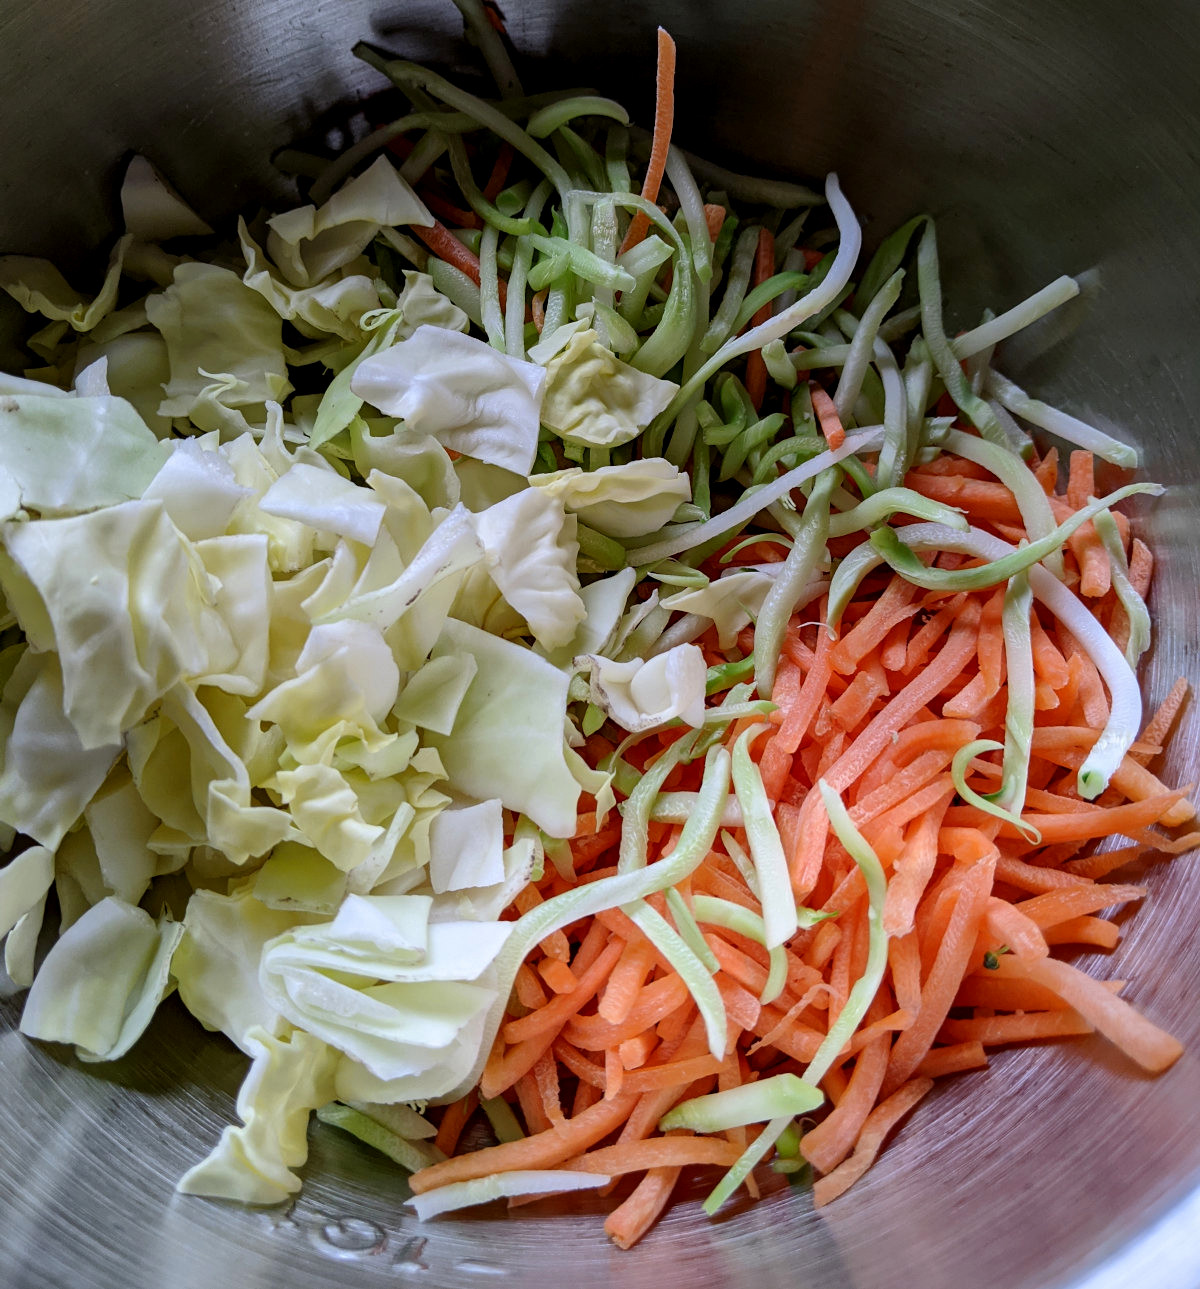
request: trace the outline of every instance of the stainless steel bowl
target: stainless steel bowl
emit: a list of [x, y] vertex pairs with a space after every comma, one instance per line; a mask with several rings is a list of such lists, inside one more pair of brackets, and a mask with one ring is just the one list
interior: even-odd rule
[[[908, 1279], [930, 1289], [1133, 1284], [1179, 1289], [1200, 1286], [1200, 1002], [1200, 875], [1192, 856], [1148, 872], [1152, 896], [1112, 958], [1131, 998], [1188, 1044], [1189, 1053], [1165, 1078], [1145, 1080], [1094, 1039], [997, 1055], [990, 1070], [951, 1082], [921, 1108], [866, 1180], [818, 1217], [803, 1194], [780, 1193], [709, 1223], [686, 1203], [629, 1255], [610, 1247], [595, 1217], [526, 1209], [512, 1219], [440, 1220], [422, 1228], [400, 1210], [402, 1178], [329, 1130], [316, 1129], [304, 1195], [291, 1211], [256, 1212], [172, 1194], [173, 1182], [230, 1120], [242, 1059], [170, 1005], [132, 1055], [114, 1066], [85, 1068], [16, 1034], [20, 998], [0, 983], [0, 1281], [9, 1286], [424, 1285], [434, 1288], [532, 1281], [548, 1286], [882, 1286]], [[904, 5], [868, 0], [507, 0], [509, 30], [539, 77], [596, 84], [648, 115], [654, 22], [669, 26], [680, 44], [678, 138], [695, 149], [801, 175], [836, 166], [871, 234], [922, 207], [938, 214], [953, 312], [972, 321], [985, 300], [1004, 307], [1058, 273], [1095, 269], [1097, 281], [1046, 349], [1010, 346], [1006, 363], [1017, 379], [1083, 415], [1120, 426], [1144, 447], [1149, 474], [1172, 485], [1144, 522], [1160, 562], [1153, 599], [1159, 637], [1144, 680], [1152, 701], [1180, 674], [1199, 680], [1200, 498], [1194, 410], [1200, 406], [1200, 321], [1194, 298], [1200, 276], [1199, 5], [1146, 0], [1134, 10], [1119, 0], [920, 0]], [[80, 261], [112, 228], [114, 162], [131, 148], [151, 156], [210, 219], [255, 196], [286, 193], [267, 158], [332, 105], [375, 90], [376, 79], [348, 53], [360, 36], [439, 63], [468, 59], [450, 0], [27, 0], [0, 6], [0, 247]], [[1180, 783], [1198, 778], [1200, 721], [1188, 710], [1163, 772]]]

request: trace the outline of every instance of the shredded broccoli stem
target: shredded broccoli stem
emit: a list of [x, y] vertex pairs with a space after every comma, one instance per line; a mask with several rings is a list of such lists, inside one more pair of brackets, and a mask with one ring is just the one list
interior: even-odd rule
[[883, 928], [883, 908], [887, 890], [887, 881], [878, 857], [855, 826], [838, 793], [822, 778], [818, 787], [835, 835], [857, 865], [866, 883], [868, 902], [868, 951], [863, 973], [851, 988], [847, 1001], [802, 1076], [805, 1082], [815, 1085], [819, 1084], [861, 1022], [877, 991], [887, 964], [887, 936]]
[[1151, 619], [1144, 600], [1130, 582], [1128, 565], [1119, 529], [1110, 511], [1103, 510], [1094, 517], [1093, 524], [1109, 556], [1113, 589], [1128, 618], [1129, 632], [1125, 656], [1131, 668], [1135, 668], [1141, 656], [1149, 646], [1151, 638]]
[[1007, 437], [985, 400], [973, 392], [946, 335], [942, 315], [941, 287], [935, 226], [932, 219], [927, 219], [918, 245], [917, 264], [918, 285], [922, 314], [923, 336], [937, 371], [953, 401], [985, 438], [1002, 445], [1007, 442]]
[[834, 401], [839, 417], [844, 425], [851, 418], [873, 350], [879, 327], [898, 299], [903, 285], [903, 270], [897, 270], [887, 281], [864, 311], [850, 345], [850, 349], [835, 392]]
[[629, 121], [628, 113], [622, 105], [614, 100], [596, 95], [576, 95], [546, 106], [532, 115], [525, 126], [531, 138], [541, 139], [552, 135], [556, 130], [581, 116], [610, 118], [627, 127]]
[[1024, 809], [1035, 712], [1035, 687], [1031, 624], [1033, 598], [1027, 573], [1018, 573], [1011, 578], [1005, 591], [1002, 618], [1005, 654], [1007, 701], [1001, 788], [994, 798], [997, 805], [1020, 816]]
[[[525, 302], [528, 273], [532, 262], [533, 246], [525, 239], [518, 239], [509, 276], [505, 316], [505, 350], [511, 358], [523, 359], [525, 355]], [[532, 192], [525, 206], [524, 215], [533, 221], [538, 219], [550, 191], [549, 180], [542, 180]]]
[[642, 898], [622, 906], [622, 911], [647, 937], [684, 983], [692, 997], [704, 1022], [710, 1053], [718, 1059], [723, 1059], [728, 1039], [728, 1029], [724, 1001], [712, 975], [719, 965], [710, 968], [704, 960], [670, 924]]
[[701, 349], [706, 354], [714, 354], [734, 332], [741, 307], [751, 278], [759, 237], [758, 225], [749, 225], [741, 231], [735, 244], [721, 302], [701, 341]]
[[1142, 494], [1161, 495], [1163, 490], [1158, 484], [1134, 483], [1119, 489], [1099, 500], [1094, 499], [1067, 519], [1050, 534], [982, 566], [968, 569], [946, 570], [927, 567], [891, 528], [878, 528], [871, 532], [869, 541], [897, 573], [924, 589], [947, 591], [973, 591], [995, 585], [1036, 564], [1048, 553], [1059, 548], [1075, 531], [1101, 511], [1132, 495]]
[[956, 791], [965, 803], [1015, 826], [1033, 844], [1039, 844], [1042, 836], [1036, 828], [1024, 822], [1018, 814], [991, 798], [978, 793], [967, 784], [965, 777], [971, 761], [983, 752], [1002, 750], [1005, 745], [993, 740], [976, 740], [965, 745], [956, 752], [951, 764], [951, 774]]
[[798, 924], [786, 857], [759, 769], [750, 756], [749, 746], [769, 727], [753, 725], [738, 737], [732, 753], [732, 771], [735, 793], [742, 808], [743, 824], [755, 868], [765, 933], [764, 943], [768, 950], [782, 946], [797, 932]]
[[483, 229], [479, 251], [480, 267], [480, 302], [481, 320], [489, 342], [494, 347], [504, 353], [506, 347], [504, 317], [500, 306], [497, 256], [499, 233], [497, 226], [489, 222]]
[[951, 340], [951, 347], [956, 358], [962, 360], [990, 350], [999, 343], [1078, 295], [1079, 287], [1074, 278], [1063, 275], [1002, 315], [990, 318], [976, 328]]
[[[1014, 496], [1029, 538], [1036, 541], [1052, 534], [1056, 526], [1050, 502], [1037, 479], [1019, 457], [1008, 449], [956, 430], [949, 430], [942, 445], [951, 452], [984, 467], [1004, 484]], [[1043, 558], [1046, 564], [1058, 577], [1063, 575], [1061, 549], [1049, 551]]]
[[769, 697], [773, 686], [780, 651], [787, 626], [802, 591], [812, 580], [826, 554], [829, 531], [829, 498], [839, 479], [840, 472], [830, 469], [818, 475], [804, 511], [802, 524], [781, 571], [776, 577], [763, 602], [754, 634], [755, 675], [758, 692], [764, 697]]

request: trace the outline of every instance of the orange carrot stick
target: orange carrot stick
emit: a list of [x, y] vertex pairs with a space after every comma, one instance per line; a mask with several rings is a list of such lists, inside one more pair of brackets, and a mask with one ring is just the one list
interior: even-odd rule
[[815, 383], [810, 383], [810, 392], [814, 411], [817, 416], [819, 426], [830, 448], [835, 450], [845, 444], [846, 434], [833, 400], [824, 389]]
[[1142, 1067], [1150, 1072], [1160, 1072], [1170, 1067], [1184, 1051], [1181, 1044], [1147, 1019], [1121, 998], [1106, 989], [1105, 985], [1070, 964], [1048, 958], [1043, 960], [1014, 963], [1012, 970], [1052, 990], [1070, 1004], [1080, 1015]]
[[413, 1173], [409, 1179], [410, 1189], [417, 1194], [454, 1182], [471, 1180], [497, 1172], [530, 1169], [552, 1168], [581, 1153], [606, 1136], [627, 1118], [637, 1099], [637, 1094], [623, 1093], [612, 1100], [599, 1102], [579, 1115], [544, 1132], [442, 1161]]
[[987, 1068], [988, 1059], [982, 1044], [973, 1041], [932, 1048], [918, 1067], [918, 1076], [935, 1079], [951, 1074], [979, 1068]]
[[681, 1171], [679, 1166], [650, 1168], [631, 1194], [606, 1218], [605, 1231], [619, 1248], [627, 1251], [648, 1231], [666, 1207]]
[[896, 1125], [926, 1094], [934, 1086], [930, 1078], [917, 1078], [905, 1084], [877, 1106], [867, 1118], [851, 1156], [830, 1173], [816, 1182], [813, 1189], [814, 1206], [820, 1207], [841, 1195], [866, 1173], [877, 1156], [888, 1134]]
[[963, 877], [954, 903], [953, 910], [922, 991], [921, 1009], [914, 1024], [899, 1035], [892, 1049], [887, 1074], [882, 1087], [882, 1096], [889, 1097], [909, 1079], [931, 1046], [953, 1003], [956, 992], [966, 970], [979, 928], [985, 913], [993, 876], [993, 864], [986, 858], [976, 862]]
[[[658, 27], [657, 40], [656, 108], [650, 156], [640, 195], [648, 202], [656, 202], [665, 169], [673, 129], [674, 109], [674, 81], [676, 58], [676, 43], [663, 28]], [[642, 241], [649, 230], [649, 218], [641, 211], [636, 211], [620, 248], [622, 254]]]

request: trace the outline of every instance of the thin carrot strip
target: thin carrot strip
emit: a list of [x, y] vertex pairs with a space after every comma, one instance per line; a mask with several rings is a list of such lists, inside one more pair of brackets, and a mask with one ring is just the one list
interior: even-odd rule
[[1036, 1012], [965, 1019], [947, 1019], [941, 1027], [940, 1036], [947, 1043], [977, 1042], [985, 1046], [993, 1046], [1051, 1038], [1086, 1035], [1094, 1032], [1094, 1027], [1072, 1009], [1058, 1011]]
[[[1128, 834], [1130, 829], [1138, 830], [1158, 821], [1166, 810], [1184, 797], [1184, 791], [1174, 791], [1112, 807], [1092, 807], [1086, 810], [1058, 814], [1026, 813], [1025, 821], [1039, 830], [1043, 844], [1072, 840], [1079, 841], [1119, 834]], [[1006, 821], [1001, 824], [1001, 835], [1014, 838], [1021, 835], [1015, 826]]]
[[[774, 235], [767, 227], [760, 227], [751, 283], [756, 286], [767, 280], [774, 273], [775, 257]], [[760, 408], [766, 391], [767, 371], [760, 350], [754, 350], [748, 355], [745, 382], [746, 391], [754, 407]], [[755, 312], [749, 325], [756, 326], [768, 320], [773, 312], [769, 302]]]
[[1147, 723], [1141, 735], [1140, 742], [1154, 746], [1162, 746], [1189, 692], [1189, 684], [1185, 677], [1180, 677]]
[[887, 891], [883, 919], [885, 931], [891, 936], [903, 936], [912, 930], [916, 908], [936, 865], [938, 852], [938, 841], [943, 815], [954, 793], [952, 787], [941, 793], [938, 804], [930, 808], [910, 832], [905, 853], [897, 863]]
[[978, 930], [986, 910], [994, 869], [993, 863], [985, 858], [975, 863], [963, 877], [954, 904], [953, 912], [922, 990], [921, 1009], [914, 1025], [901, 1033], [892, 1049], [882, 1094], [886, 1099], [909, 1079], [935, 1040], [938, 1030], [948, 1013], [968, 964]]
[[717, 204], [707, 203], [703, 207], [708, 234], [711, 241], [716, 241], [723, 225], [727, 213], [725, 207]]
[[970, 478], [962, 475], [936, 475], [925, 469], [910, 471], [905, 480], [906, 485], [922, 495], [964, 511], [970, 519], [979, 522], [998, 521], [1020, 525], [1022, 519], [1021, 512], [1013, 495], [1005, 485], [991, 480]]
[[1040, 927], [1048, 928], [1077, 917], [1144, 898], [1148, 890], [1145, 886], [1108, 884], [1082, 888], [1061, 889], [1024, 900], [1015, 906], [1025, 917]]
[[549, 1030], [544, 1033], [505, 1048], [502, 1040], [498, 1040], [484, 1067], [480, 1080], [480, 1092], [483, 1097], [490, 1098], [501, 1094], [513, 1086], [517, 1080], [530, 1070], [540, 1055], [550, 1046], [554, 1036], [554, 1030]]
[[[666, 165], [674, 119], [674, 81], [676, 58], [676, 44], [663, 28], [658, 27], [657, 40], [656, 109], [650, 155], [640, 195], [648, 202], [656, 202]], [[639, 243], [649, 230], [649, 218], [641, 211], [636, 211], [620, 248], [621, 254]]]
[[473, 1088], [467, 1095], [448, 1105], [443, 1113], [434, 1142], [435, 1146], [447, 1156], [453, 1154], [463, 1130], [478, 1106], [478, 1092]]
[[648, 975], [655, 959], [654, 949], [644, 937], [628, 941], [619, 960], [611, 972], [598, 1006], [598, 1014], [605, 1020], [613, 1024], [619, 1024], [627, 1018]]
[[653, 1032], [647, 1031], [642, 1034], [622, 1042], [617, 1049], [622, 1065], [626, 1071], [634, 1070], [643, 1067], [657, 1045], [659, 1039]]
[[1068, 1005], [1052, 991], [1029, 980], [1014, 979], [1007, 975], [1000, 976], [997, 971], [985, 969], [967, 976], [962, 982], [955, 997], [955, 1007], [969, 1007], [1004, 1012], [1035, 1012], [1068, 1010]]
[[931, 1049], [918, 1067], [918, 1076], [935, 1079], [955, 1073], [987, 1067], [988, 1059], [982, 1044], [975, 1041], [951, 1044]]
[[517, 1043], [558, 1029], [579, 1011], [581, 1007], [595, 995], [609, 975], [622, 953], [625, 944], [621, 941], [614, 939], [587, 970], [580, 975], [578, 985], [569, 993], [558, 995], [544, 1006], [524, 1017], [506, 1022], [502, 1032], [507, 1042]]
[[513, 1086], [528, 1130], [532, 1134], [542, 1133], [550, 1129], [552, 1125], [541, 1098], [539, 1085], [531, 1069], [519, 1078]]
[[1066, 887], [1091, 886], [1090, 880], [1065, 871], [1039, 867], [1027, 863], [1002, 851], [996, 863], [996, 880], [1021, 890], [1038, 894]]
[[830, 449], [836, 450], [845, 443], [846, 433], [833, 400], [823, 388], [812, 382], [810, 389], [812, 404], [817, 417], [819, 427]]
[[1151, 1072], [1160, 1072], [1170, 1067], [1184, 1051], [1181, 1044], [1096, 980], [1070, 964], [1048, 958], [1040, 961], [1023, 961], [1014, 963], [1012, 969], [1051, 989], [1078, 1011], [1080, 1015], [1142, 1067]]
[[611, 1099], [619, 1095], [623, 1085], [625, 1072], [616, 1047], [606, 1049], [604, 1053], [605, 1062], [604, 1066], [605, 1088], [604, 1095], [606, 1099]]
[[410, 1190], [418, 1194], [455, 1182], [471, 1180], [498, 1172], [532, 1169], [552, 1168], [581, 1153], [612, 1131], [628, 1117], [637, 1100], [637, 1094], [624, 1093], [610, 1101], [602, 1101], [562, 1124], [542, 1133], [455, 1157], [416, 1171], [409, 1178]]
[[919, 948], [915, 934], [910, 931], [905, 934], [891, 935], [888, 942], [889, 962], [893, 989], [899, 1008], [915, 1015], [919, 1012], [921, 996], [921, 964]]
[[564, 1165], [572, 1170], [613, 1175], [646, 1170], [653, 1167], [680, 1167], [692, 1165], [713, 1165], [728, 1167], [735, 1163], [741, 1151], [735, 1144], [716, 1137], [702, 1136], [672, 1135], [655, 1137], [602, 1148], [577, 1156]]
[[565, 995], [572, 993], [578, 986], [578, 980], [566, 962], [556, 958], [546, 957], [538, 965], [538, 972], [556, 995]]
[[505, 185], [514, 157], [514, 148], [506, 140], [502, 140], [499, 146], [492, 170], [483, 189], [484, 197], [493, 202]]
[[1120, 929], [1117, 924], [1109, 920], [1091, 916], [1080, 916], [1057, 924], [1045, 932], [1047, 943], [1052, 946], [1058, 944], [1085, 945], [1110, 950], [1116, 947], [1120, 940]]
[[628, 1250], [648, 1231], [666, 1207], [681, 1171], [679, 1166], [650, 1168], [631, 1193], [606, 1219], [605, 1232], [620, 1249]]
[[[480, 285], [480, 264], [477, 256], [447, 229], [445, 225], [436, 220], [431, 226], [412, 225], [412, 230], [436, 256], [458, 269], [471, 279], [476, 285]], [[502, 279], [499, 283], [500, 304], [503, 309], [506, 303], [506, 284]]]
[[1038, 924], [1034, 922], [1017, 906], [992, 896], [988, 898], [984, 922], [985, 933], [995, 946], [1006, 945], [1014, 954], [1023, 959], [1030, 959], [1047, 956], [1049, 950], [1044, 936]]
[[564, 1034], [572, 1042], [587, 1051], [604, 1051], [648, 1029], [677, 1007], [688, 997], [688, 990], [678, 976], [673, 974], [646, 985], [625, 1021], [613, 1026], [599, 1017], [573, 1015], [564, 1028]]
[[885, 637], [897, 624], [908, 621], [919, 609], [913, 602], [919, 588], [897, 575], [892, 578], [883, 592], [872, 604], [866, 615], [833, 645], [830, 651], [830, 663], [841, 674], [852, 674], [862, 659], [877, 649]]
[[550, 1123], [556, 1125], [564, 1122], [564, 1114], [562, 1110], [558, 1064], [551, 1050], [548, 1049], [534, 1064], [531, 1073], [537, 1087], [541, 1104]]
[[804, 1135], [800, 1146], [801, 1154], [821, 1172], [828, 1173], [851, 1152], [867, 1118], [874, 1106], [887, 1069], [890, 1045], [889, 1036], [884, 1033], [871, 1040], [858, 1055], [845, 1092], [836, 1108], [829, 1113], [821, 1123]]
[[[831, 675], [831, 655], [832, 643], [827, 632], [822, 630], [818, 634], [813, 663], [807, 675], [795, 703], [785, 712], [783, 721], [772, 741], [778, 741], [782, 749], [793, 754], [797, 751], [815, 715], [828, 687]], [[823, 619], [825, 614], [826, 601], [822, 599], [819, 611]]]
[[930, 1078], [917, 1078], [905, 1084], [873, 1110], [864, 1124], [851, 1157], [813, 1185], [813, 1205], [820, 1207], [841, 1195], [867, 1172], [877, 1156], [888, 1134], [896, 1125], [926, 1094], [934, 1086]]

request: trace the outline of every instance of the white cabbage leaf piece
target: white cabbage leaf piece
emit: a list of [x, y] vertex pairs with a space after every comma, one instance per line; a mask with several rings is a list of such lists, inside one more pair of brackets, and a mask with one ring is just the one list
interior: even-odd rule
[[598, 655], [591, 655], [591, 700], [629, 733], [637, 733], [660, 726], [677, 717], [692, 727], [698, 727], [703, 719], [707, 670], [702, 651], [693, 644], [681, 644], [647, 660], [635, 659], [625, 662], [616, 662]]
[[73, 1044], [82, 1060], [114, 1060], [124, 1054], [143, 1033], [168, 987], [171, 957], [183, 931], [183, 925], [166, 920], [156, 923], [146, 912], [111, 896], [94, 905], [57, 940], [39, 970], [25, 1003], [20, 1028], [30, 1038]]
[[22, 918], [41, 905], [54, 880], [54, 854], [44, 847], [35, 845], [28, 848], [10, 860], [0, 871], [0, 940], [11, 933]]
[[384, 227], [407, 225], [431, 226], [435, 222], [420, 199], [383, 155], [359, 175], [349, 181], [318, 208], [308, 204], [268, 219], [267, 251], [287, 279], [296, 287], [305, 287], [320, 281], [355, 260]]
[[409, 677], [394, 706], [394, 712], [398, 720], [444, 735], [451, 733], [464, 697], [477, 671], [477, 665], [471, 654], [460, 658], [449, 655], [430, 659]]
[[0, 541], [10, 561], [37, 591], [47, 620], [23, 618], [22, 623], [34, 647], [56, 650], [62, 666], [66, 711], [85, 747], [96, 748], [115, 742], [148, 710], [150, 704], [181, 678], [207, 670], [201, 620], [209, 590], [204, 571], [159, 502], [131, 501], [76, 517], [9, 523], [0, 528]]
[[[162, 416], [189, 417], [204, 401], [214, 399], [227, 407], [252, 406], [283, 399], [291, 390], [282, 341], [282, 320], [269, 303], [230, 270], [209, 264], [186, 262], [176, 268], [172, 284], [164, 291], [146, 299], [148, 321], [161, 333], [166, 344], [170, 375], [159, 410]], [[214, 395], [214, 377], [227, 377]]]
[[431, 855], [428, 868], [430, 884], [437, 894], [493, 885], [505, 879], [502, 806], [498, 798], [488, 801], [448, 808], [435, 815], [430, 830]]
[[539, 650], [557, 667], [570, 669], [577, 656], [589, 654], [604, 654], [624, 613], [629, 595], [637, 581], [636, 569], [626, 568], [607, 577], [600, 578], [581, 588], [580, 595], [585, 607], [585, 615], [571, 640], [554, 650]]
[[194, 542], [224, 534], [238, 505], [252, 493], [239, 483], [227, 458], [217, 447], [198, 438], [172, 440], [164, 463], [140, 495], [143, 500], [161, 500], [168, 516], [183, 535]]
[[162, 857], [151, 850], [149, 844], [160, 822], [146, 806], [126, 769], [119, 765], [82, 813], [85, 825], [64, 841], [87, 837], [94, 851], [97, 868], [106, 892], [114, 895], [131, 905], [137, 905], [162, 866]]
[[[376, 420], [369, 423], [360, 418], [351, 425], [350, 436], [354, 463], [361, 476], [370, 480], [372, 475], [393, 479], [417, 494], [428, 509], [452, 509], [461, 500], [461, 491], [454, 465], [441, 445], [431, 436], [409, 436], [393, 432], [393, 422]], [[375, 427], [382, 427], [382, 432], [374, 433]]]
[[555, 838], [573, 836], [580, 789], [562, 754], [568, 683], [566, 675], [532, 651], [449, 618], [434, 656], [472, 656], [478, 668], [460, 707], [452, 735], [428, 734], [427, 742], [440, 753], [450, 784], [464, 795], [480, 801], [498, 797], [506, 808], [528, 815], [537, 826]]
[[430, 274], [407, 269], [403, 274], [405, 286], [397, 300], [396, 311], [402, 316], [402, 324], [397, 334], [397, 339], [408, 339], [420, 326], [427, 325], [454, 332], [466, 332], [470, 324], [467, 314], [436, 288]]
[[700, 588], [682, 590], [661, 600], [662, 607], [675, 612], [684, 612], [711, 619], [717, 627], [719, 647], [724, 650], [733, 646], [739, 632], [758, 616], [765, 598], [775, 579], [769, 574], [755, 569], [728, 573]]
[[249, 1030], [245, 1044], [252, 1057], [252, 1065], [239, 1091], [236, 1107], [243, 1126], [225, 1128], [218, 1144], [206, 1158], [187, 1172], [176, 1185], [179, 1192], [264, 1205], [281, 1203], [301, 1188], [301, 1181], [292, 1170], [304, 1164], [308, 1154], [307, 1129], [311, 1111], [333, 1099], [334, 1055], [322, 1042], [300, 1031], [278, 1038], [261, 1029]]
[[144, 242], [157, 242], [179, 237], [211, 236], [214, 230], [198, 216], [145, 157], [134, 154], [127, 167], [120, 191], [120, 202], [126, 231]]
[[205, 1028], [223, 1033], [247, 1055], [254, 1055], [248, 1036], [256, 1028], [276, 1036], [283, 1028], [280, 1016], [264, 996], [258, 977], [264, 945], [308, 918], [298, 913], [269, 908], [254, 896], [252, 882], [242, 883], [228, 895], [199, 889], [190, 896], [183, 920], [183, 935], [175, 951], [171, 966], [181, 1001]]
[[656, 532], [671, 519], [680, 503], [690, 501], [691, 491], [688, 476], [664, 458], [650, 458], [586, 471], [579, 467], [531, 476], [530, 483], [559, 497], [566, 508], [591, 528], [616, 538], [630, 538]]
[[[511, 923], [429, 922], [431, 900], [423, 896], [347, 896], [333, 922], [297, 928], [268, 943], [262, 956], [261, 981], [267, 1000], [291, 1023], [338, 1049], [373, 1079], [406, 1086], [401, 1095], [355, 1099], [414, 1100], [445, 1089], [441, 1067], [475, 1059], [478, 1047], [478, 1020], [497, 997], [488, 971], [511, 931]], [[464, 1044], [464, 1030], [468, 1030], [466, 1052], [457, 1051]]]
[[0, 286], [28, 312], [37, 313], [54, 321], [66, 323], [77, 333], [89, 332], [110, 313], [115, 305], [124, 261], [133, 239], [127, 235], [118, 240], [113, 249], [103, 283], [93, 299], [87, 300], [69, 284], [55, 265], [46, 259], [14, 255], [0, 256]]
[[260, 295], [282, 319], [295, 323], [305, 335], [333, 335], [350, 342], [362, 339], [362, 316], [381, 307], [375, 280], [365, 274], [347, 270], [310, 285], [296, 286], [283, 279], [274, 269], [261, 248], [251, 235], [243, 219], [238, 220], [238, 236], [247, 267], [241, 278], [245, 285]]
[[55, 655], [24, 652], [4, 690], [0, 713], [0, 730], [3, 734], [3, 768], [0, 772], [0, 820], [54, 851], [103, 783], [121, 751], [120, 743], [86, 749], [65, 710], [62, 673]]
[[528, 487], [476, 514], [475, 525], [490, 575], [508, 604], [524, 618], [538, 643], [549, 650], [569, 642], [587, 611], [580, 596], [577, 571], [578, 545], [575, 534], [576, 520], [566, 514], [560, 501], [539, 489]]
[[675, 383], [643, 373], [621, 361], [602, 344], [596, 331], [588, 327], [571, 335], [567, 344], [546, 363], [547, 378], [541, 415], [543, 422], [570, 443], [600, 447], [615, 447], [634, 439], [670, 402], [679, 389]]
[[259, 507], [265, 513], [298, 521], [320, 532], [330, 532], [368, 546], [374, 544], [386, 510], [385, 504], [371, 489], [358, 485], [331, 469], [297, 461], [273, 483], [259, 501]]
[[89, 397], [57, 397], [38, 394], [0, 395], [0, 508], [7, 519], [23, 508], [48, 516], [78, 513], [140, 497], [164, 463], [168, 450], [152, 434], [133, 407], [123, 399], [104, 395]]
[[406, 433], [432, 436], [448, 448], [527, 476], [536, 454], [546, 372], [535, 364], [503, 356], [484, 341], [437, 326], [422, 325], [413, 335], [364, 361], [357, 369], [350, 387], [357, 396], [389, 416], [403, 418]]

